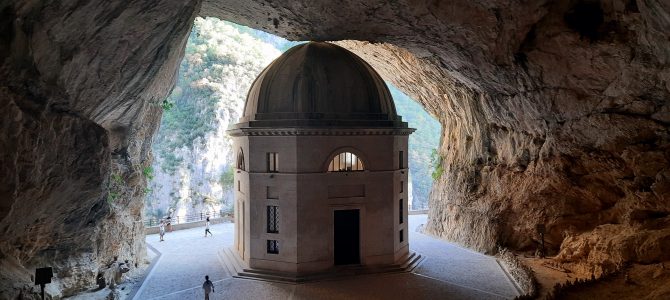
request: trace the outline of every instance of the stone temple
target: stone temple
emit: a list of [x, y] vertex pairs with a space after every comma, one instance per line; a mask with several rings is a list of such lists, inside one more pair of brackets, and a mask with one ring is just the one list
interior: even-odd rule
[[396, 112], [392, 97], [382, 78], [363, 60], [351, 52], [337, 45], [320, 42], [310, 42], [293, 47], [269, 65], [257, 78], [250, 89], [242, 118], [230, 131], [237, 153], [235, 220], [236, 218], [235, 251], [249, 270], [273, 270], [297, 276], [327, 271], [338, 265], [385, 266], [398, 265], [410, 257], [407, 236], [407, 164], [408, 136], [413, 132]]

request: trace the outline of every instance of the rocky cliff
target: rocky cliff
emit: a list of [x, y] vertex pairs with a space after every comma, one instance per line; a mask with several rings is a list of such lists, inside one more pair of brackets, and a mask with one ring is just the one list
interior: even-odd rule
[[[97, 267], [116, 254], [141, 256], [141, 238], [133, 228], [141, 206], [138, 191], [145, 187], [140, 171], [150, 160], [149, 144], [160, 116], [158, 105], [170, 90], [194, 15], [214, 16], [297, 40], [360, 40], [340, 43], [368, 60], [387, 79], [421, 103], [440, 120], [444, 130], [440, 150], [444, 172], [432, 191], [428, 232], [489, 253], [498, 245], [519, 249], [535, 249], [537, 225], [545, 225], [548, 250], [583, 272], [601, 273], [627, 262], [650, 263], [669, 259], [670, 239], [670, 134], [670, 4], [661, 0], [504, 1], [464, 0], [440, 1], [275, 1], [247, 0], [168, 1], [42, 2], [26, 0], [0, 2], [0, 115], [0, 173], [1, 282], [4, 288], [30, 286], [28, 274], [35, 265], [57, 265], [64, 295], [86, 285]], [[122, 191], [116, 189], [112, 174], [120, 175]]]
[[141, 217], [146, 180], [141, 172], [151, 161], [151, 138], [160, 120], [160, 103], [172, 87], [187, 36], [199, 9], [199, 4], [179, 1], [156, 3], [129, 3], [125, 1], [85, 2], [0, 1], [0, 237], [0, 298], [30, 297], [35, 288], [30, 279], [36, 267], [53, 266], [55, 274], [54, 282], [46, 287], [51, 296], [66, 296], [95, 286], [95, 279], [114, 259], [127, 260], [133, 265], [142, 263], [145, 255], [144, 232]]
[[[498, 246], [534, 251], [538, 245], [538, 226], [546, 228], [545, 241], [549, 252], [576, 271], [597, 276], [617, 269], [627, 262], [652, 263], [667, 260], [670, 247], [670, 178], [668, 138], [670, 81], [668, 65], [668, 8], [652, 1], [623, 3], [568, 2], [522, 8], [527, 14], [512, 15], [498, 10], [490, 10], [491, 24], [482, 28], [498, 28], [495, 44], [479, 44], [480, 35], [467, 35], [453, 52], [437, 52], [425, 58], [408, 46], [354, 42], [343, 43], [376, 65], [389, 78], [415, 95], [438, 114], [444, 127], [441, 151], [446, 172], [433, 189], [428, 232], [485, 252], [494, 252]], [[477, 13], [467, 19], [485, 23]], [[389, 64], [387, 57], [397, 58]], [[467, 67], [476, 61], [476, 68]]]
[[153, 144], [154, 161], [151, 168], [153, 175], [149, 182], [145, 207], [146, 217], [163, 218], [170, 208], [174, 210], [174, 216], [184, 220], [184, 216], [216, 212], [233, 213], [233, 171], [232, 167], [233, 157], [232, 142], [226, 132], [229, 126], [237, 122], [243, 110], [247, 93], [254, 79], [280, 52], [271, 45], [242, 32], [233, 24], [213, 18], [197, 18], [187, 43], [185, 56], [182, 60], [176, 85], [167, 99], [160, 128], [155, 136]]

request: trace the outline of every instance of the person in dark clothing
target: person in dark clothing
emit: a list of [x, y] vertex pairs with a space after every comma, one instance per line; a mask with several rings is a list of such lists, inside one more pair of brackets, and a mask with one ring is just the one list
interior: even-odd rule
[[213, 235], [210, 230], [210, 220], [208, 216], [206, 219], [205, 238], [209, 232], [210, 236], [214, 236]]
[[202, 286], [204, 290], [205, 296], [205, 300], [209, 300], [209, 295], [210, 293], [214, 293], [214, 287], [213, 283], [209, 280], [209, 276], [207, 275], [206, 274], [205, 279], [206, 279]]

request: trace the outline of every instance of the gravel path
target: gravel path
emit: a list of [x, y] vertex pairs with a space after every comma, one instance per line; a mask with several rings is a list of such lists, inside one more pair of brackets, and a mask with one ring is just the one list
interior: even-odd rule
[[[233, 223], [212, 225], [213, 237], [204, 238], [204, 228], [196, 228], [167, 233], [164, 242], [159, 242], [159, 235], [147, 235], [147, 242], [163, 254], [136, 295], [134, 299], [205, 299], [201, 287], [205, 274], [209, 275], [215, 286], [216, 291], [209, 299], [372, 299], [511, 299], [518, 295], [514, 286], [495, 259], [446, 242], [435, 239], [411, 230], [409, 238], [411, 248], [427, 258], [412, 273], [371, 275], [360, 276], [344, 279], [296, 285], [276, 283], [233, 278], [226, 271], [217, 255], [218, 250], [233, 245]], [[409, 219], [411, 228], [415, 228], [426, 221], [426, 215], [411, 215]]]

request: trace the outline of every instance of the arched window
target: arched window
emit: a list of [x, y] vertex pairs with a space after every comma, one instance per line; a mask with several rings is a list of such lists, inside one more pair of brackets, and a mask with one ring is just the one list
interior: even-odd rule
[[356, 155], [350, 152], [342, 152], [334, 157], [330, 163], [328, 169], [329, 172], [337, 172], [360, 171], [364, 171], [364, 166], [362, 160]]
[[244, 157], [242, 149], [240, 149], [237, 156], [237, 168], [241, 170], [245, 170], [245, 166]]

